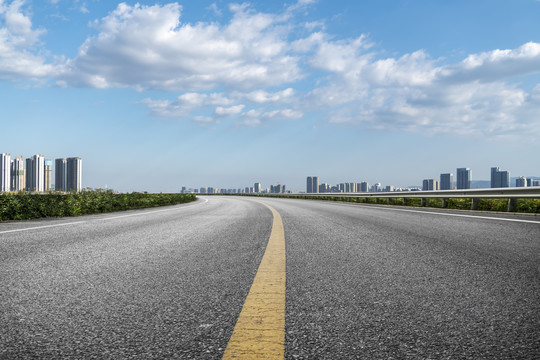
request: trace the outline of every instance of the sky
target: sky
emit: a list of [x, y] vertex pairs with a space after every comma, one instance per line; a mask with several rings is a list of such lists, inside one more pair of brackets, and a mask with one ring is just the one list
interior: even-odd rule
[[320, 183], [362, 182], [399, 186], [419, 185], [426, 179], [464, 167], [471, 168], [473, 180], [488, 180], [493, 166], [510, 171], [511, 176], [540, 176], [540, 0], [306, 0], [233, 2], [217, 0], [161, 1], [48, 0], [0, 0], [0, 153], [26, 157], [42, 153], [48, 158], [79, 156], [83, 158], [83, 186], [121, 191], [175, 192], [185, 187], [243, 188], [259, 181], [264, 188], [280, 183], [293, 190], [305, 190], [306, 176], [319, 176]]

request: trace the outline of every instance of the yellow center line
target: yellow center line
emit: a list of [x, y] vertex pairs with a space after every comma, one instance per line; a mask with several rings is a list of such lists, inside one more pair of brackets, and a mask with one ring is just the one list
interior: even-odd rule
[[286, 278], [285, 239], [283, 225], [281, 217], [277, 211], [264, 203], [273, 213], [273, 224], [270, 238], [256, 275], [222, 359], [284, 359], [285, 343], [285, 284]]

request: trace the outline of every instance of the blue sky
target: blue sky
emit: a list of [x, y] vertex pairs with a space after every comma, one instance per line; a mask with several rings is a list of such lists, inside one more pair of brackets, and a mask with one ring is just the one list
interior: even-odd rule
[[123, 3], [94, 0], [0, 0], [0, 151], [28, 157], [41, 152], [50, 158], [80, 155], [83, 159], [83, 185], [95, 188], [107, 186], [120, 191], [177, 191], [183, 186], [246, 187], [260, 181], [264, 187], [279, 183], [304, 191], [306, 175], [318, 175], [326, 183], [369, 181], [398, 186], [419, 185], [424, 178], [437, 178], [441, 172], [455, 172], [457, 167], [471, 167], [474, 179], [489, 179], [491, 165], [510, 171], [512, 176], [540, 176], [540, 1], [530, 0], [496, 1], [346, 0], [255, 1], [240, 3], [225, 1], [127, 1]]

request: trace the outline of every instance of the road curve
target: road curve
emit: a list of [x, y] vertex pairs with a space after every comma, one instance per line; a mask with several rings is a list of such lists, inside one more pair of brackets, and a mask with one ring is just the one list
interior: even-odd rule
[[540, 223], [533, 217], [497, 218], [491, 214], [426, 211], [302, 200], [205, 197], [196, 202], [173, 207], [62, 219], [1, 223], [0, 233], [0, 359], [33, 358], [150, 358], [213, 359], [222, 357], [264, 253], [272, 228], [272, 214], [263, 203], [271, 206], [281, 215], [286, 242], [285, 359], [463, 358], [540, 359]]

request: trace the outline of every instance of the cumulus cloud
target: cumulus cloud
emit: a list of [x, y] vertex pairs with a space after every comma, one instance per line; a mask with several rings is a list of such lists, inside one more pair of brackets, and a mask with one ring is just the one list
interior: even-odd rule
[[215, 114], [219, 116], [233, 116], [238, 114], [241, 113], [245, 105], [241, 104], [240, 105], [236, 105], [229, 107], [225, 107], [217, 106], [215, 110]]
[[535, 100], [535, 92], [528, 93], [516, 84], [509, 82], [511, 78], [540, 72], [540, 43], [527, 43], [516, 49], [498, 50], [467, 56], [462, 62], [455, 64], [443, 64], [441, 59], [432, 59], [425, 51], [421, 50], [395, 58], [377, 58], [377, 54], [364, 46], [362, 38], [336, 42], [324, 37], [319, 37], [310, 44], [315, 47], [310, 64], [315, 68], [325, 70], [328, 74], [321, 85], [311, 90], [305, 100], [304, 106], [327, 110], [327, 120], [333, 123], [345, 123], [358, 124], [375, 129], [395, 131], [411, 131], [427, 133], [449, 133], [479, 136], [494, 136], [538, 130], [537, 117], [529, 115], [540, 110], [540, 106]]
[[46, 31], [42, 29], [34, 29], [30, 17], [25, 14], [23, 10], [24, 1], [20, 0], [16, 0], [9, 3], [0, 0], [0, 79], [14, 80], [27, 79], [38, 80], [45, 79], [54, 74], [56, 69], [54, 65], [47, 64], [45, 58], [36, 54], [36, 50], [40, 36]]
[[205, 90], [220, 86], [232, 89], [246, 89], [278, 85], [297, 80], [301, 76], [297, 58], [286, 52], [287, 42], [281, 29], [279, 16], [254, 12], [246, 5], [230, 5], [233, 16], [229, 23], [222, 26], [214, 23], [181, 24], [180, 19], [182, 8], [178, 3], [149, 6], [137, 4], [133, 6], [122, 3], [108, 15], [93, 24], [99, 31], [98, 36], [87, 39], [80, 49], [77, 57], [68, 63], [69, 71], [64, 74], [64, 81], [71, 85], [99, 87], [130, 87], [138, 89], [153, 89], [177, 91]]
[[[540, 135], [540, 85], [531, 84], [530, 75], [540, 73], [540, 43], [531, 42], [509, 49], [496, 49], [466, 56], [456, 64], [431, 57], [428, 50], [419, 49], [410, 53], [389, 56], [379, 50], [368, 36], [361, 35], [348, 39], [338, 38], [326, 32], [323, 21], [299, 21], [295, 14], [308, 9], [313, 0], [300, 0], [276, 14], [258, 12], [246, 4], [234, 4], [227, 6], [233, 17], [224, 23], [212, 22], [182, 23], [182, 6], [175, 2], [151, 6], [121, 3], [106, 16], [93, 22], [97, 35], [86, 39], [74, 58], [55, 64], [48, 64], [41, 50], [40, 38], [45, 30], [34, 28], [22, 0], [0, 1], [0, 79], [17, 80], [56, 80], [58, 85], [103, 88], [131, 88], [141, 92], [150, 89], [172, 93], [168, 99], [145, 99], [141, 101], [153, 115], [190, 120], [200, 124], [214, 124], [227, 121], [244, 126], [256, 126], [275, 120], [317, 119], [321, 117], [332, 123], [346, 123], [381, 130], [492, 136], [511, 133]], [[206, 8], [219, 16], [222, 10], [215, 3]]]

